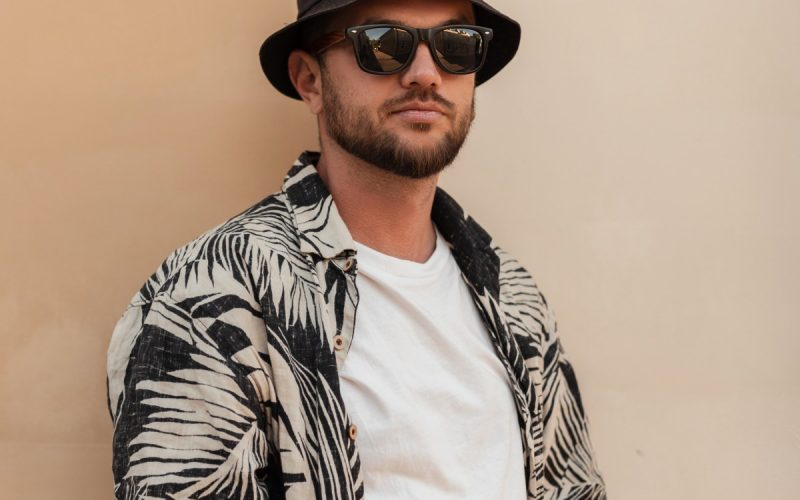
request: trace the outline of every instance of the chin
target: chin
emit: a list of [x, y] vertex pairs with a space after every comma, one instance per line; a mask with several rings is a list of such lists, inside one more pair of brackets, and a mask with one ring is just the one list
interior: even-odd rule
[[411, 122], [409, 123], [405, 123], [400, 126], [395, 128], [395, 133], [399, 135], [406, 136], [415, 141], [425, 140], [429, 140], [432, 142], [437, 142], [443, 139], [449, 132], [440, 125], [422, 122]]
[[404, 127], [409, 130], [416, 132], [427, 133], [432, 131], [434, 127], [431, 123], [409, 123]]
[[397, 142], [405, 149], [415, 151], [419, 151], [434, 150], [438, 149], [445, 140], [445, 134], [435, 133], [431, 131], [415, 130], [411, 129], [397, 137]]

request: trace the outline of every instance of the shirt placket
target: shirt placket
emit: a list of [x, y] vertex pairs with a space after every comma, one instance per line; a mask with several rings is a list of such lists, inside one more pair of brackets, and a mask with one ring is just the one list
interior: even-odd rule
[[334, 334], [331, 340], [336, 358], [337, 369], [341, 369], [348, 352], [353, 341], [356, 311], [358, 303], [358, 292], [356, 286], [356, 271], [357, 265], [355, 256], [344, 254], [331, 260], [331, 264], [335, 266], [341, 274], [341, 278], [337, 283], [337, 287], [343, 287], [344, 296], [340, 306], [342, 310], [338, 312], [334, 311], [329, 307], [329, 314], [334, 313], [333, 324], [336, 325]]
[[[324, 299], [324, 306], [321, 312], [325, 338], [335, 357], [337, 372], [340, 370], [353, 339], [356, 308], [359, 301], [355, 283], [356, 273], [356, 262], [353, 251], [346, 251], [330, 259], [320, 259], [315, 266]], [[350, 471], [340, 470], [339, 481], [351, 483], [348, 487], [348, 500], [357, 500], [363, 497], [363, 484], [360, 475], [360, 463], [357, 450], [350, 458], [345, 454], [341, 456], [341, 465], [350, 467]], [[359, 430], [349, 417], [346, 407], [341, 406], [347, 416], [344, 421], [345, 426], [339, 430], [350, 441], [351, 446], [355, 446]], [[335, 389], [336, 394], [340, 396], [339, 390]]]

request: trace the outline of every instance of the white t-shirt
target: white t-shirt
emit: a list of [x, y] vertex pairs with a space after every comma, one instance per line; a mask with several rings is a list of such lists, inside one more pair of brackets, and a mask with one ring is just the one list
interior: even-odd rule
[[357, 439], [365, 481], [365, 500], [525, 500], [526, 490], [520, 429], [509, 381], [447, 243], [437, 231], [436, 249], [427, 262], [421, 264], [391, 257], [357, 243], [359, 302], [352, 345], [340, 370], [341, 391], [347, 409], [358, 429]]

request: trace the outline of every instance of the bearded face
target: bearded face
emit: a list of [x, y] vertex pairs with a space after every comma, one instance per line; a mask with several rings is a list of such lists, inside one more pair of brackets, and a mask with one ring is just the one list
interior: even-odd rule
[[[475, 115], [473, 91], [468, 102], [460, 106], [440, 95], [434, 87], [413, 87], [403, 91], [399, 96], [386, 99], [374, 104], [368, 92], [359, 94], [351, 89], [344, 89], [322, 62], [322, 73], [324, 122], [328, 135], [343, 149], [354, 156], [381, 169], [404, 177], [418, 179], [437, 174], [454, 161], [466, 138]], [[403, 108], [420, 103], [427, 107], [434, 107], [441, 110], [441, 117], [433, 121], [407, 119], [402, 112]]]

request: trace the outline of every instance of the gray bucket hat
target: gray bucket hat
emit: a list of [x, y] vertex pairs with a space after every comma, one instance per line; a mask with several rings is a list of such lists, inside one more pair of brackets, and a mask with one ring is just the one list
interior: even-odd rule
[[[298, 16], [296, 21], [274, 33], [263, 42], [260, 51], [260, 60], [263, 71], [274, 87], [286, 96], [296, 99], [300, 98], [291, 82], [288, 73], [288, 55], [299, 46], [303, 26], [309, 21], [320, 16], [337, 11], [354, 3], [359, 0], [298, 0]], [[518, 23], [481, 0], [470, 0], [473, 5], [478, 25], [492, 28], [494, 33], [484, 66], [476, 73], [476, 86], [484, 83], [497, 73], [511, 61], [518, 48], [522, 30]]]

